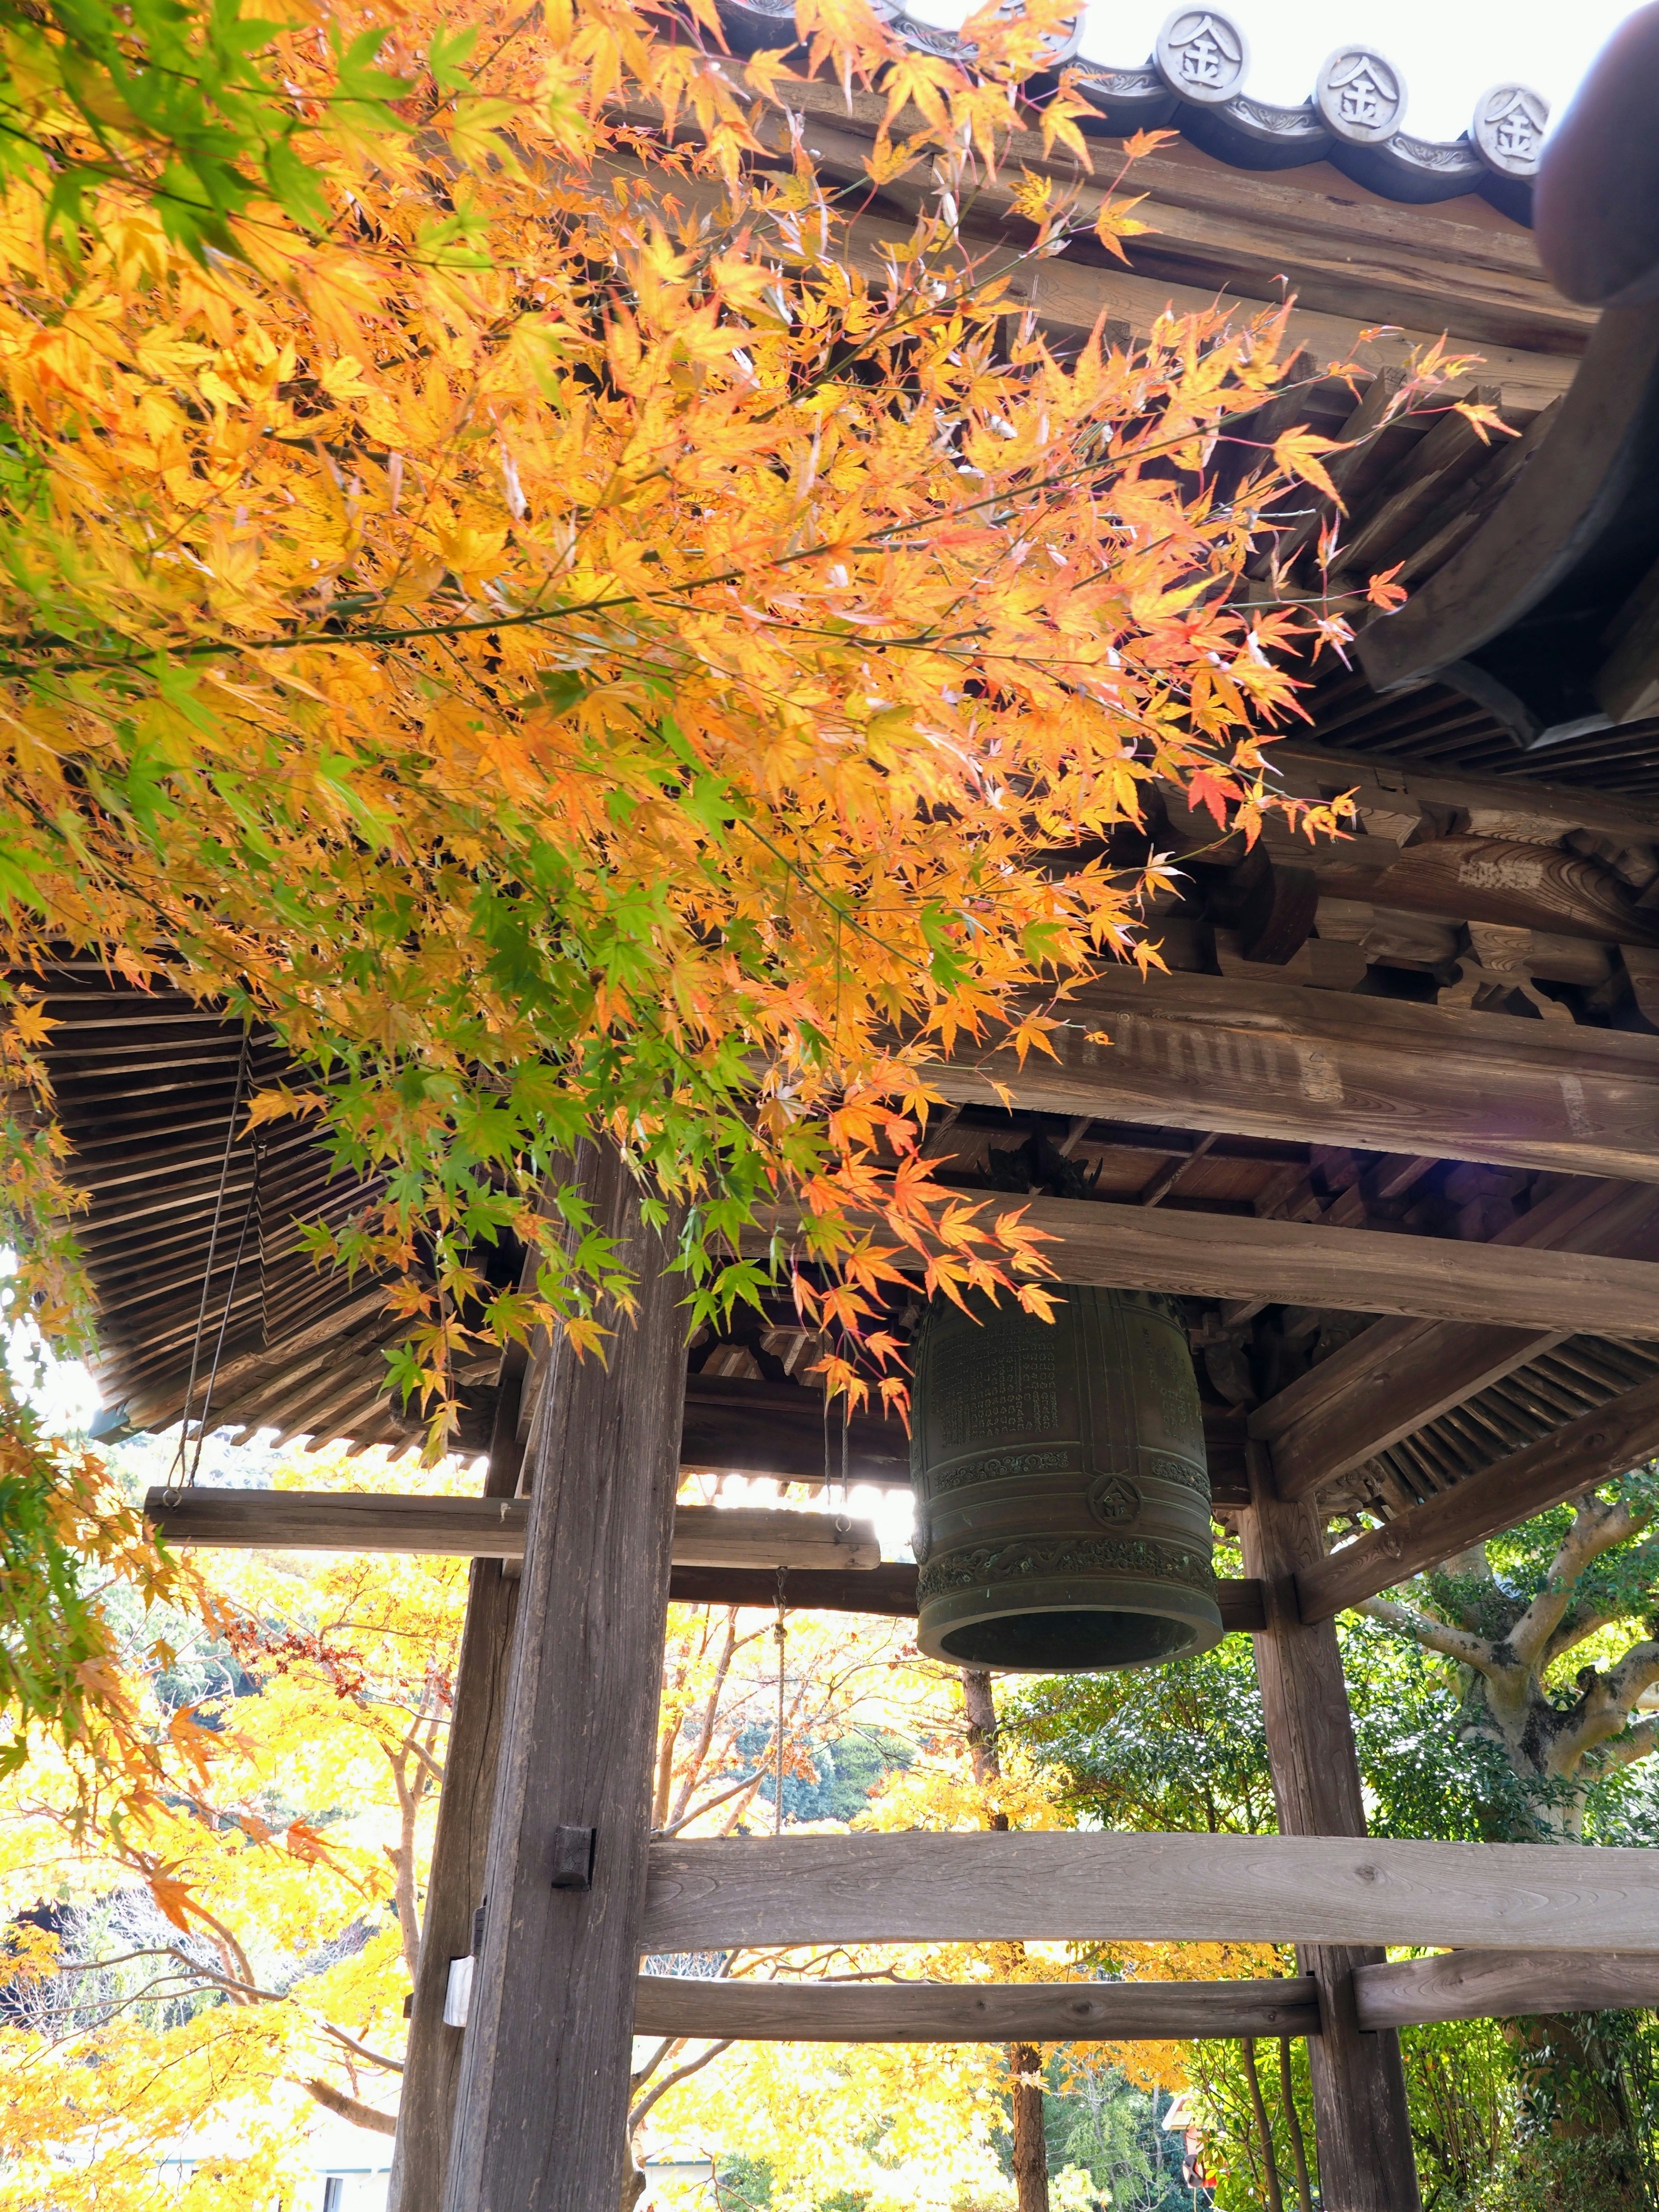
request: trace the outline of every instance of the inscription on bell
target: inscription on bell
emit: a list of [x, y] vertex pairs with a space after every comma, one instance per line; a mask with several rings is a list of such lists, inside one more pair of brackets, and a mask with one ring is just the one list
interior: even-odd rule
[[985, 1440], [998, 1441], [1031, 1433], [1052, 1432], [1059, 1425], [1059, 1394], [1054, 1328], [1021, 1316], [1027, 1326], [1004, 1332], [968, 1326], [961, 1334], [940, 1346], [935, 1370], [939, 1444], [949, 1453]]

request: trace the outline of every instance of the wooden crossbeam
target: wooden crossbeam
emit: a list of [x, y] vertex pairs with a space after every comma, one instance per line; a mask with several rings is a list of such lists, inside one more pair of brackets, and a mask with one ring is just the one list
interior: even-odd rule
[[1455, 2020], [1507, 2017], [1659, 2005], [1659, 1952], [1612, 1951], [1594, 1954], [1554, 1950], [1461, 1950], [1409, 1961], [1362, 1966], [1354, 1976], [1356, 2005], [1362, 2028], [1374, 2030]]
[[[156, 1532], [179, 1546], [523, 1559], [528, 1501], [396, 1494], [153, 1488], [146, 1494], [145, 1516]], [[774, 1607], [779, 1596], [777, 1569], [786, 1569], [783, 1597], [791, 1609], [844, 1611], [898, 1618], [915, 1616], [917, 1569], [907, 1562], [882, 1563], [872, 1524], [860, 1522], [838, 1535], [831, 1516], [775, 1510], [680, 1506], [676, 1510], [671, 1597], [684, 1603]], [[1259, 1632], [1265, 1620], [1262, 1589], [1249, 1579], [1218, 1578], [1217, 1596], [1224, 1626], [1231, 1633]]]
[[1659, 1453], [1659, 1377], [1655, 1377], [1577, 1419], [1310, 1566], [1297, 1577], [1297, 1603], [1305, 1623], [1324, 1620], [1464, 1551], [1469, 1547], [1622, 1473]]
[[[145, 1496], [145, 1515], [154, 1528], [176, 1545], [195, 1547], [376, 1552], [521, 1559], [529, 1510], [527, 1500], [368, 1493], [153, 1488]], [[832, 1516], [776, 1510], [680, 1505], [674, 1515], [674, 1564], [689, 1568], [821, 1569], [841, 1574], [877, 1569], [881, 1560], [873, 1525], [860, 1521], [839, 1532]]]
[[1659, 1038], [1344, 994], [1188, 974], [1138, 975], [1127, 969], [1103, 975], [1066, 1008], [1067, 1026], [1052, 1035], [1056, 1058], [1033, 1052], [1021, 1066], [1012, 1052], [963, 1053], [929, 1068], [930, 1078], [947, 1099], [1194, 1128], [1659, 1182]]
[[1320, 2032], [1316, 1984], [1304, 1977], [1212, 1983], [1097, 1982], [1014, 1984], [864, 1984], [700, 1978], [646, 1975], [637, 1983], [634, 2025], [636, 2034], [764, 2040], [860, 2043], [1031, 2042], [1304, 2036]]
[[[791, 1607], [846, 1611], [913, 1619], [916, 1612], [917, 1568], [906, 1563], [888, 1562], [869, 1573], [792, 1571], [786, 1577], [784, 1602]], [[771, 1572], [741, 1569], [675, 1567], [671, 1594], [677, 1602], [769, 1607], [777, 1602], [776, 1576]], [[1215, 1594], [1226, 1633], [1256, 1633], [1265, 1627], [1264, 1595], [1260, 1583], [1255, 1579], [1218, 1577]]]
[[1581, 1849], [1322, 1837], [975, 1832], [670, 1842], [653, 1845], [641, 1948], [649, 1954], [807, 1943], [1039, 1940], [1134, 1940], [1520, 1948], [1545, 1938], [1554, 1949], [1598, 1951], [1659, 1940], [1659, 1852], [1625, 1848]]
[[[1568, 1250], [1532, 1250], [1522, 1266], [1507, 1248], [1453, 1238], [1394, 1235], [1298, 1222], [1034, 1196], [1022, 1202], [1025, 1222], [1053, 1240], [1041, 1248], [1062, 1282], [1234, 1299], [1281, 1302], [1541, 1331], [1556, 1328], [1565, 1314], [1581, 1332], [1659, 1339], [1659, 1264]], [[900, 1254], [896, 1264], [923, 1266], [921, 1256]], [[797, 1215], [780, 1211], [779, 1224], [787, 1231]]]

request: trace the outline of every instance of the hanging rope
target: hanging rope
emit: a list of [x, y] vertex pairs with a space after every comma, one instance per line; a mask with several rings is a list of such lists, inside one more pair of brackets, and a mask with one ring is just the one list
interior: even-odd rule
[[264, 1146], [262, 1139], [256, 1145], [252, 1182], [233, 1261], [226, 1297], [208, 1376], [186, 1487], [195, 1486], [203, 1445], [209, 1429], [209, 1417], [250, 1225], [257, 1218]]
[[[179, 1493], [172, 1482], [173, 1473], [184, 1469], [190, 1432], [190, 1422], [210, 1293], [210, 1286], [227, 1188], [232, 1150], [249, 1059], [251, 1031], [244, 1026], [210, 1232], [200, 1303], [194, 1332], [178, 1451], [169, 1474], [167, 1500], [175, 1503]], [[196, 1480], [192, 1465], [186, 1486]], [[199, 1443], [195, 1462], [199, 1464]]]
[[784, 1755], [787, 1624], [785, 1598], [786, 1570], [780, 1566], [776, 1571], [777, 1613], [774, 1631], [776, 1640], [778, 1661], [777, 1703], [775, 1752], [775, 1836], [781, 1833], [783, 1814]]

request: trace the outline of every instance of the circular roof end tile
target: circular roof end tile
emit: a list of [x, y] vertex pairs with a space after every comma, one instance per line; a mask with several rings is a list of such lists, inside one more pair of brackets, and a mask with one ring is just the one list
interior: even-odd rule
[[1249, 60], [1249, 43], [1240, 27], [1219, 10], [1201, 7], [1180, 8], [1168, 18], [1159, 33], [1154, 48], [1153, 64], [1169, 88], [1186, 101], [1210, 107], [1229, 101], [1242, 90]]
[[1407, 88], [1401, 73], [1383, 58], [1365, 47], [1340, 47], [1326, 59], [1316, 81], [1315, 102], [1326, 125], [1337, 138], [1351, 144], [1371, 146], [1384, 144], [1400, 130], [1407, 104]]
[[1518, 181], [1529, 181], [1536, 173], [1550, 108], [1547, 100], [1523, 84], [1506, 83], [1490, 88], [1476, 102], [1468, 137], [1480, 160], [1497, 175]]

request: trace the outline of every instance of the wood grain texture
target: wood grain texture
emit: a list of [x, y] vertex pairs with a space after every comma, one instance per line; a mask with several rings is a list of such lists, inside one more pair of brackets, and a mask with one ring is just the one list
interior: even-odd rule
[[440, 2212], [450, 2152], [453, 2122], [463, 2057], [463, 2035], [442, 2021], [450, 1960], [471, 1953], [474, 1910], [484, 1897], [484, 1875], [520, 1582], [503, 1574], [500, 1561], [480, 1559], [473, 1565], [427, 1892], [386, 2212]]
[[1336, 843], [1320, 854], [1319, 886], [1325, 896], [1363, 899], [1395, 910], [1521, 926], [1605, 944], [1653, 942], [1656, 918], [1635, 908], [1632, 896], [1620, 878], [1593, 860], [1547, 846], [1493, 836], [1456, 835], [1431, 840], [1405, 851], [1382, 869], [1353, 858], [1354, 844]]
[[1320, 2026], [1317, 1992], [1311, 1981], [1303, 1978], [1216, 1983], [1064, 1983], [1010, 1984], [838, 1984], [642, 1976], [635, 1985], [635, 2033], [760, 2040], [904, 2043], [1088, 2041], [1127, 2038], [1193, 2039], [1316, 2034]]
[[1553, 1948], [1596, 1951], [1659, 1937], [1659, 1854], [1638, 1849], [1580, 1849], [1347, 1838], [1186, 1834], [1070, 1833], [909, 1833], [663, 1843], [653, 1846], [641, 1949], [653, 1954], [796, 1943], [1101, 1939], [1522, 1947], [1547, 1937]]
[[[917, 1569], [908, 1563], [889, 1562], [869, 1572], [835, 1574], [793, 1571], [785, 1577], [785, 1603], [793, 1610], [838, 1610], [910, 1619], [915, 1616]], [[774, 1607], [777, 1596], [776, 1575], [757, 1571], [675, 1567], [670, 1593], [675, 1602]], [[1216, 1595], [1226, 1632], [1250, 1632], [1261, 1626], [1264, 1617], [1261, 1587], [1247, 1578], [1218, 1578]]]
[[1599, 831], [1628, 842], [1650, 842], [1659, 836], [1659, 802], [1606, 795], [1601, 792], [1522, 776], [1500, 777], [1390, 758], [1359, 750], [1288, 738], [1273, 741], [1268, 758], [1287, 791], [1314, 799], [1357, 789], [1359, 804], [1386, 805], [1392, 795], [1462, 812], [1480, 810], [1533, 818], [1552, 842], [1577, 826]]
[[[198, 1489], [175, 1492], [155, 1487], [146, 1494], [145, 1516], [157, 1533], [180, 1547], [378, 1552], [517, 1559], [524, 1556], [529, 1507], [526, 1500], [403, 1494]], [[769, 1509], [681, 1505], [675, 1510], [673, 1559], [677, 1565], [775, 1570], [778, 1566], [842, 1572], [872, 1570], [881, 1559], [873, 1525], [858, 1521], [838, 1531], [834, 1516]]]
[[1187, 974], [1112, 972], [1093, 981], [1066, 1010], [1067, 1024], [1052, 1036], [1057, 1059], [1032, 1053], [1021, 1068], [1010, 1051], [960, 1057], [930, 1066], [937, 1087], [951, 1101], [1002, 1104], [998, 1085], [1022, 1108], [1518, 1166], [1659, 1182], [1659, 1038], [1404, 1002]]
[[1591, 1954], [1558, 1951], [1461, 1950], [1414, 1960], [1368, 1966], [1355, 1977], [1359, 2025], [1368, 2031], [1445, 2021], [1549, 2014], [1569, 2011], [1659, 2006], [1659, 1952], [1610, 1952]]
[[1632, 486], [1632, 472], [1643, 467], [1642, 429], [1659, 386], [1659, 306], [1608, 309], [1601, 315], [1556, 422], [1485, 526], [1388, 622], [1373, 623], [1363, 632], [1358, 651], [1367, 676], [1378, 691], [1396, 690], [1476, 652], [1538, 605], [1587, 556]]
[[1309, 1623], [1324, 1620], [1459, 1553], [1473, 1545], [1631, 1468], [1659, 1451], [1659, 1378], [1656, 1378], [1571, 1421], [1534, 1443], [1467, 1478], [1454, 1489], [1417, 1507], [1297, 1573], [1301, 1617]]
[[[1311, 1495], [1389, 1445], [1564, 1340], [1560, 1328], [1529, 1331], [1497, 1326], [1391, 1320], [1375, 1323], [1249, 1416], [1249, 1434], [1271, 1446], [1276, 1490], [1286, 1499]], [[1543, 1249], [1631, 1259], [1654, 1250], [1659, 1195], [1650, 1187], [1574, 1181], [1564, 1185], [1498, 1232], [1486, 1249], [1494, 1254]]]
[[[1395, 1235], [1287, 1220], [1034, 1196], [1021, 1202], [1024, 1221], [1050, 1240], [1042, 1249], [1062, 1282], [1232, 1299], [1254, 1299], [1549, 1331], [1568, 1313], [1580, 1331], [1659, 1339], [1659, 1264], [1572, 1251], [1534, 1251], [1521, 1267], [1508, 1249], [1449, 1237]], [[780, 1208], [775, 1222], [787, 1232], [798, 1217]]]
[[[635, 1318], [615, 1335], [607, 1364], [575, 1359], [559, 1340], [538, 1396], [526, 1463], [532, 1508], [484, 1884], [489, 1905], [464, 2047], [452, 2157], [442, 2204], [450, 2212], [591, 2212], [618, 2204], [625, 2156], [633, 1989], [641, 1949], [647, 1861], [651, 1755], [660, 1686], [681, 1409], [684, 1332], [678, 1279], [666, 1273], [675, 1224], [660, 1237], [643, 1225], [634, 1182], [610, 1146], [582, 1146], [574, 1165], [599, 1231], [611, 1237], [638, 1290]], [[564, 1825], [594, 1828], [598, 1845], [591, 1889], [553, 1888], [550, 1877], [554, 1830]]]
[[[1263, 1590], [1265, 1620], [1253, 1644], [1279, 1827], [1283, 1838], [1364, 1838], [1364, 1804], [1340, 1654], [1331, 1621], [1310, 1627], [1300, 1621], [1297, 1603], [1297, 1575], [1324, 1556], [1323, 1525], [1311, 1501], [1287, 1502], [1276, 1496], [1266, 1450], [1258, 1443], [1249, 1449], [1253, 1504], [1238, 1519], [1244, 1561]], [[1418, 2212], [1419, 2197], [1402, 2063], [1397, 2036], [1362, 2033], [1356, 2014], [1356, 1972], [1381, 1960], [1382, 1951], [1358, 1943], [1298, 1943], [1297, 1964], [1319, 1991], [1322, 2032], [1309, 2054], [1321, 2177], [1328, 2201], [1353, 2212]]]

